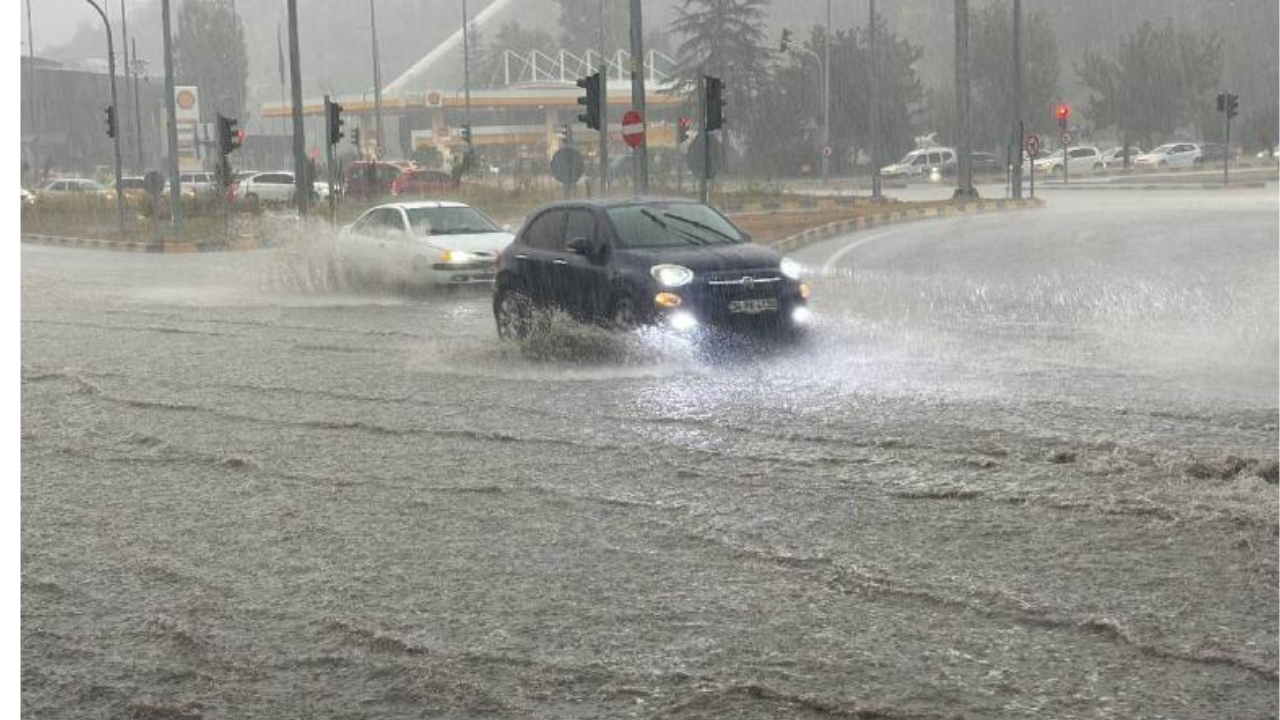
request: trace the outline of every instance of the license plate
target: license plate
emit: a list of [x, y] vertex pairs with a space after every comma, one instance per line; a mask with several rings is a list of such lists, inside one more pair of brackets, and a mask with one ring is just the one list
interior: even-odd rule
[[760, 298], [758, 299], [747, 299], [734, 301], [730, 302], [728, 308], [731, 313], [740, 314], [756, 314], [768, 312], [776, 312], [778, 308], [777, 298]]

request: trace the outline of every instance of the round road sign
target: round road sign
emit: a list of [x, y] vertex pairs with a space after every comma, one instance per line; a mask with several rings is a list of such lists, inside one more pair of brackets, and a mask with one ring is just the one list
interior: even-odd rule
[[832, 146], [828, 145], [823, 147], [822, 154], [824, 157], [829, 158], [832, 156], [833, 151]]
[[621, 121], [623, 138], [627, 145], [633, 148], [639, 147], [645, 140], [645, 134], [643, 116], [636, 110], [632, 109], [627, 111], [623, 116]]
[[1069, 145], [1073, 139], [1072, 133], [1068, 131], [1063, 131], [1060, 136], [1060, 141], [1063, 146]]
[[1041, 147], [1041, 140], [1038, 135], [1032, 134], [1026, 138], [1025, 147], [1027, 154], [1033, 157], [1039, 154]]
[[576, 183], [582, 176], [585, 170], [585, 162], [581, 153], [572, 147], [564, 147], [555, 153], [551, 161], [551, 171], [556, 180], [567, 185]]

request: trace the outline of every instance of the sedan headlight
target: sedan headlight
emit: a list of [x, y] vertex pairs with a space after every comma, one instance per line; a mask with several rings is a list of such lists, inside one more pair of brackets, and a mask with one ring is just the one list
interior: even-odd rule
[[789, 258], [784, 257], [780, 262], [780, 270], [783, 275], [792, 280], [801, 280], [802, 268], [800, 264]]
[[694, 272], [688, 268], [677, 265], [663, 264], [651, 267], [650, 272], [652, 277], [665, 287], [671, 288], [680, 287], [688, 284], [693, 280]]
[[439, 259], [443, 263], [458, 264], [479, 261], [479, 257], [471, 253], [455, 250], [443, 250]]

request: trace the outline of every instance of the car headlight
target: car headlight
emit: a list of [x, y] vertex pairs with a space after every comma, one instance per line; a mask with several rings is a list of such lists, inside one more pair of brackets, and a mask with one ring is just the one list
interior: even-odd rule
[[651, 267], [650, 272], [652, 277], [665, 287], [671, 288], [680, 287], [688, 284], [693, 280], [694, 272], [688, 268], [677, 265], [663, 264]]
[[443, 250], [439, 259], [443, 263], [447, 263], [456, 264], [473, 262], [479, 259], [476, 255], [464, 251], [452, 250]]
[[800, 264], [789, 258], [784, 257], [780, 262], [780, 270], [783, 275], [790, 279], [795, 280], [801, 279], [802, 272], [802, 268]]

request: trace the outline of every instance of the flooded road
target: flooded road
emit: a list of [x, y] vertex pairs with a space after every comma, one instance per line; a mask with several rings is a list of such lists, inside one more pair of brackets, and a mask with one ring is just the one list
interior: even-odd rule
[[22, 638], [24, 714], [32, 718], [487, 717], [1269, 718], [1277, 716], [1277, 203], [1274, 190], [1236, 193], [1070, 193], [1040, 211], [921, 222], [839, 238], [796, 254], [812, 275], [818, 323], [805, 344], [789, 350], [716, 352], [667, 337], [625, 337], [565, 326], [533, 356], [498, 343], [484, 293], [418, 297], [334, 289], [290, 275], [288, 252], [153, 257], [24, 246], [22, 254]]

